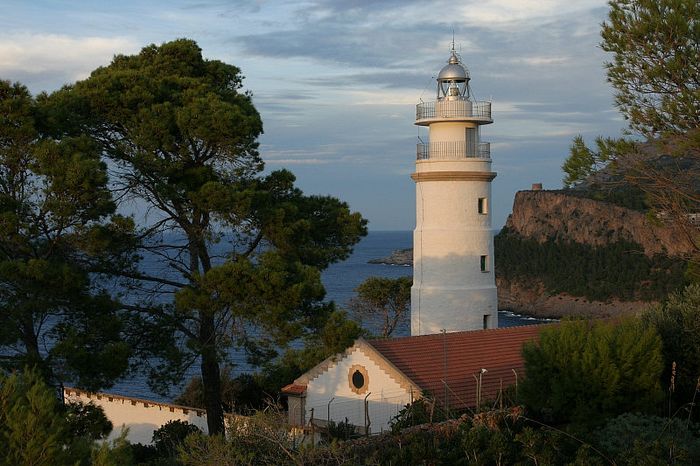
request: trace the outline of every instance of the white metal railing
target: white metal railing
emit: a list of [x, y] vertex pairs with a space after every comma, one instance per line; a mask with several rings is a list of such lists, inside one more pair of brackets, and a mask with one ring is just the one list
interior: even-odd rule
[[466, 118], [470, 119], [491, 121], [491, 102], [483, 101], [453, 100], [442, 100], [438, 101], [424, 102], [417, 104], [416, 109], [416, 121], [439, 118], [454, 119]]
[[477, 157], [482, 158], [490, 158], [490, 143], [488, 142], [483, 142], [478, 144], [477, 151]]
[[431, 142], [427, 144], [417, 143], [417, 160], [457, 160], [467, 158], [481, 158], [486, 159], [490, 158], [490, 143], [484, 142], [477, 144], [470, 144], [463, 141], [459, 142]]

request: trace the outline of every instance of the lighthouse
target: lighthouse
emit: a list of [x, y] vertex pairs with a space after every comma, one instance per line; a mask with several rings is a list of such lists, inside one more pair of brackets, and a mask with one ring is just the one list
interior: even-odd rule
[[491, 183], [496, 175], [491, 169], [490, 144], [480, 140], [480, 126], [492, 123], [491, 102], [473, 100], [469, 73], [455, 51], [453, 44], [448, 63], [441, 69], [437, 78], [437, 100], [419, 103], [416, 108], [416, 125], [428, 127], [428, 140], [418, 143], [415, 173], [411, 175], [416, 185], [416, 227], [414, 231], [414, 273], [411, 294], [411, 335], [421, 335], [498, 327], [497, 294], [495, 282], [493, 236], [491, 225]]

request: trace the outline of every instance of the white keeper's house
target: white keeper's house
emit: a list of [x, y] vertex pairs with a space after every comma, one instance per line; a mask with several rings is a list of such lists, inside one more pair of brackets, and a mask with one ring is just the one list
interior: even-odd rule
[[291, 425], [309, 429], [313, 426], [323, 427], [329, 419], [336, 422], [348, 421], [359, 428], [360, 432], [375, 433], [388, 430], [391, 419], [406, 405], [419, 398], [426, 397], [434, 400], [438, 409], [463, 410], [497, 398], [503, 389], [516, 384], [524, 374], [521, 351], [523, 343], [537, 340], [542, 325], [525, 326], [396, 338], [367, 340], [360, 338], [348, 349], [327, 359], [282, 389], [287, 396], [289, 421]]

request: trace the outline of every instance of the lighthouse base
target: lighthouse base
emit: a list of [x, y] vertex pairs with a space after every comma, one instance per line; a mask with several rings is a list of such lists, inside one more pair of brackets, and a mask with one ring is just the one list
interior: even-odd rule
[[411, 332], [411, 336], [434, 334], [444, 331], [448, 332], [494, 328], [498, 328], [497, 295], [496, 286], [491, 287], [471, 289], [467, 288], [423, 287], [413, 285], [411, 293]]

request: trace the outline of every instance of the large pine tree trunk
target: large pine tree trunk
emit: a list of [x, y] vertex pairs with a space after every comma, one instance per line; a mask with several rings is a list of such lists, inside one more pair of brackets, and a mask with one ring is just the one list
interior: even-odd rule
[[221, 398], [221, 387], [220, 370], [216, 353], [214, 322], [212, 316], [202, 316], [200, 334], [202, 346], [201, 372], [203, 385], [205, 407], [207, 415], [207, 422], [209, 435], [215, 435], [224, 433], [224, 416]]

